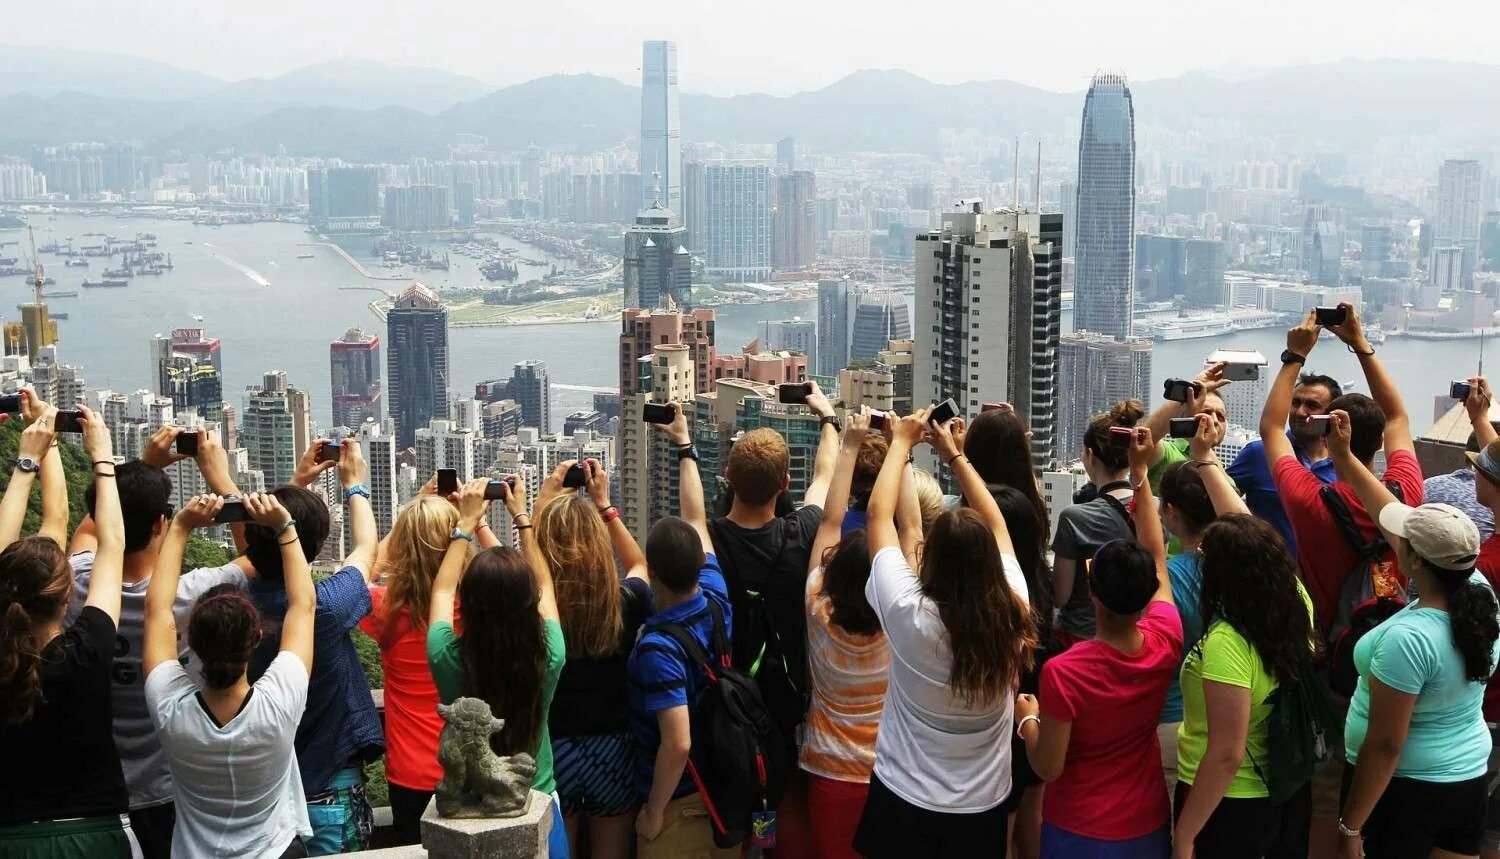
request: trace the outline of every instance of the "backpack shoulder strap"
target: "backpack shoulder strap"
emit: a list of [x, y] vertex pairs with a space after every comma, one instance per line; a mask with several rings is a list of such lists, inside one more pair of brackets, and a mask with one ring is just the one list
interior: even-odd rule
[[1102, 493], [1098, 496], [1105, 501], [1124, 521], [1133, 536], [1136, 532], [1136, 529], [1134, 520], [1128, 509], [1122, 501], [1112, 495], [1106, 493]]
[[690, 632], [681, 623], [668, 621], [647, 625], [643, 633], [658, 632], [668, 637], [680, 647], [692, 665], [707, 670], [710, 677], [717, 677], [712, 668], [709, 655]]
[[1378, 538], [1373, 542], [1365, 540], [1361, 534], [1348, 505], [1332, 484], [1325, 484], [1319, 491], [1320, 499], [1332, 517], [1346, 545], [1365, 561], [1376, 561], [1382, 552], [1382, 541]]

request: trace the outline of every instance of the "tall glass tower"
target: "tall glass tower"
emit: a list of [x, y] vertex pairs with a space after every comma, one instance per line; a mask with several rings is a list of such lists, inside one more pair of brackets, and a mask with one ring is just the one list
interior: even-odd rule
[[642, 84], [641, 137], [642, 209], [647, 209], [659, 201], [674, 213], [683, 213], [677, 58], [675, 43], [668, 41], [646, 41], [643, 48]]
[[1089, 331], [1120, 339], [1129, 338], [1134, 290], [1134, 269], [1135, 151], [1133, 105], [1129, 88], [1123, 75], [1099, 74], [1094, 77], [1085, 101], [1079, 149], [1076, 214], [1074, 330]]

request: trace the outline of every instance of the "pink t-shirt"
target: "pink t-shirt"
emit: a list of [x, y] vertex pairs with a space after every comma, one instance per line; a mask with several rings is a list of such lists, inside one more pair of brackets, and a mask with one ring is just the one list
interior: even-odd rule
[[1078, 835], [1103, 840], [1124, 840], [1148, 835], [1169, 823], [1169, 807], [1156, 731], [1170, 681], [1178, 669], [1184, 634], [1179, 614], [1169, 602], [1152, 601], [1137, 624], [1143, 640], [1138, 652], [1129, 656], [1100, 640], [1081, 641], [1044, 664], [1040, 679], [1039, 702], [1041, 715], [1050, 720], [1072, 723], [1063, 773], [1046, 787], [1042, 817], [1048, 823]]

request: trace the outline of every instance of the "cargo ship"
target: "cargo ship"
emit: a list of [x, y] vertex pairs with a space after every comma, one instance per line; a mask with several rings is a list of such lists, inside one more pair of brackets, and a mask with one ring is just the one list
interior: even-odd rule
[[100, 281], [96, 281], [84, 280], [82, 284], [83, 288], [117, 288], [129, 286], [129, 281], [124, 279], [106, 278]]
[[133, 271], [128, 268], [122, 268], [118, 269], [106, 269], [101, 273], [106, 280], [111, 279], [125, 279], [133, 276]]

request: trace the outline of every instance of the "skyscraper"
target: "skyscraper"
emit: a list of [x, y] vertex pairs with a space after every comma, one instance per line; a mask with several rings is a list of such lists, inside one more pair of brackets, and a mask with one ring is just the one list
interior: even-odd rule
[[774, 261], [776, 270], [796, 270], [809, 267], [815, 262], [818, 237], [816, 182], [812, 171], [798, 170], [778, 176], [776, 182], [777, 191], [774, 218]]
[[1051, 463], [1056, 420], [1057, 356], [1061, 309], [1062, 253], [1062, 215], [1008, 210], [985, 213], [976, 201], [965, 211], [944, 214], [942, 229], [916, 236], [916, 318], [917, 342], [911, 370], [913, 405], [923, 405], [952, 397], [965, 415], [978, 414], [984, 402], [1010, 402], [1032, 429], [1033, 467], [1040, 471]]
[[1450, 159], [1444, 162], [1439, 173], [1437, 205], [1434, 221], [1434, 247], [1459, 247], [1463, 249], [1463, 264], [1462, 279], [1466, 284], [1476, 268], [1480, 230], [1484, 210], [1483, 201], [1483, 169], [1478, 161]]
[[650, 309], [664, 305], [669, 299], [680, 307], [691, 306], [692, 258], [686, 247], [687, 234], [672, 212], [659, 202], [638, 213], [634, 225], [625, 232], [623, 265], [624, 307]]
[[886, 349], [890, 340], [911, 338], [912, 334], [910, 315], [904, 297], [892, 290], [869, 290], [858, 297], [853, 319], [849, 358], [850, 362], [873, 360], [878, 353]]
[[331, 342], [330, 357], [332, 408], [333, 425], [357, 429], [367, 421], [381, 420], [380, 343], [378, 336], [355, 327], [347, 330], [341, 339]]
[[1070, 259], [1074, 258], [1076, 249], [1077, 213], [1077, 183], [1069, 181], [1060, 184], [1060, 207], [1063, 218], [1063, 249], [1064, 257]]
[[523, 426], [537, 427], [543, 433], [550, 432], [550, 384], [545, 362], [529, 358], [515, 364], [509, 386], [509, 395], [521, 405]]
[[202, 328], [180, 328], [172, 330], [169, 336], [155, 335], [152, 339], [152, 377], [155, 382], [155, 393], [172, 398], [175, 408], [180, 410], [195, 407], [202, 413], [213, 409], [223, 402], [221, 342], [219, 338], [206, 337]]
[[825, 376], [834, 376], [849, 364], [850, 326], [850, 307], [851, 293], [849, 280], [845, 278], [836, 280], [819, 280], [817, 332], [818, 340], [815, 373]]
[[653, 521], [678, 513], [676, 453], [664, 434], [641, 420], [645, 402], [676, 402], [691, 413], [696, 386], [693, 347], [684, 343], [657, 343], [639, 361], [643, 373], [634, 392], [626, 394], [622, 387], [622, 418], [620, 422], [618, 503], [622, 519], [637, 539], [643, 539]]
[[453, 220], [450, 205], [450, 191], [446, 186], [427, 185], [389, 186], [385, 190], [383, 224], [396, 231], [425, 231], [445, 229], [451, 226]]
[[329, 168], [311, 168], [307, 172], [309, 219], [316, 227], [334, 230], [370, 228], [381, 213], [381, 202], [379, 190], [379, 167], [333, 167]]
[[427, 424], [433, 417], [445, 414], [449, 378], [447, 310], [434, 293], [415, 280], [396, 300], [387, 317], [387, 378], [391, 416], [395, 419], [397, 443], [404, 448], [412, 445], [416, 429]]
[[1223, 241], [1195, 239], [1184, 242], [1183, 247], [1183, 281], [1185, 302], [1191, 307], [1211, 307], [1225, 303], [1225, 280], [1226, 256]]
[[682, 176], [677, 57], [675, 43], [668, 41], [646, 41], [643, 46], [640, 162], [642, 179], [642, 209], [650, 208], [658, 200], [674, 212], [683, 212]]
[[732, 280], [762, 282], [768, 279], [772, 271], [771, 240], [772, 203], [770, 171], [764, 166], [739, 164], [711, 164], [705, 170], [705, 221], [703, 254], [708, 272]]
[[1143, 399], [1150, 385], [1152, 344], [1148, 339], [1116, 340], [1107, 336], [1084, 332], [1074, 332], [1059, 337], [1059, 370], [1057, 386], [1060, 393], [1055, 447], [1057, 461], [1066, 463], [1079, 458], [1083, 435], [1093, 415], [1106, 410], [1118, 401], [1132, 398]]
[[268, 488], [291, 482], [302, 448], [297, 446], [298, 436], [297, 418], [293, 413], [292, 393], [299, 393], [289, 386], [285, 371], [269, 370], [264, 375], [261, 385], [247, 390], [241, 433], [248, 456], [249, 468], [261, 472]]
[[809, 366], [817, 366], [818, 335], [816, 321], [795, 318], [788, 320], [765, 320], [760, 323], [759, 336], [762, 351], [777, 352], [782, 351], [799, 352], [805, 355]]
[[690, 251], [701, 256], [706, 243], [706, 212], [707, 206], [706, 167], [701, 161], [686, 161], [683, 168], [682, 208], [676, 211], [680, 216], [681, 223], [687, 232], [687, 246]]
[[1074, 321], [1074, 330], [1096, 332], [1120, 339], [1130, 336], [1134, 288], [1135, 143], [1133, 106], [1129, 87], [1122, 74], [1096, 74], [1085, 100], [1079, 146]]
[[777, 163], [778, 171], [784, 173], [794, 171], [796, 167], [796, 148], [794, 136], [787, 136], [777, 141], [776, 146]]
[[394, 523], [400, 503], [396, 488], [396, 447], [393, 431], [393, 423], [388, 419], [381, 421], [371, 421], [358, 427], [358, 436], [368, 468], [367, 483], [371, 493], [370, 501], [375, 514], [378, 533], [382, 536], [389, 532]]

